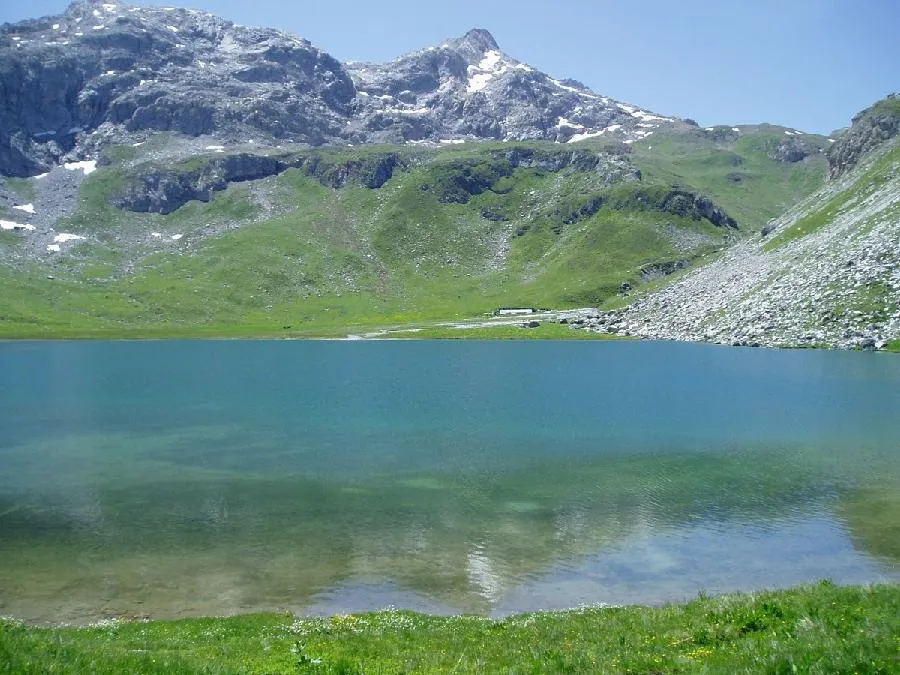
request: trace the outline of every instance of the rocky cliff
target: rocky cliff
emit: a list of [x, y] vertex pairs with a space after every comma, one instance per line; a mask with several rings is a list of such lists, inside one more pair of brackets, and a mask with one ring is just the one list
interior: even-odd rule
[[827, 153], [830, 177], [836, 178], [855, 166], [865, 154], [887, 141], [900, 135], [900, 96], [892, 94], [856, 115], [850, 129], [837, 140]]
[[140, 7], [113, 2], [76, 1], [61, 15], [0, 27], [0, 175], [29, 176], [45, 172], [60, 162], [94, 158], [109, 144], [140, 143], [158, 131], [206, 139], [213, 144], [306, 145], [383, 143], [451, 143], [471, 139], [548, 139], [563, 142], [604, 135], [628, 142], [650, 135], [654, 129], [678, 122], [598, 95], [577, 82], [554, 79], [502, 53], [490, 33], [482, 29], [383, 64], [343, 64], [305, 39], [276, 30], [244, 27], [203, 12], [174, 8]]

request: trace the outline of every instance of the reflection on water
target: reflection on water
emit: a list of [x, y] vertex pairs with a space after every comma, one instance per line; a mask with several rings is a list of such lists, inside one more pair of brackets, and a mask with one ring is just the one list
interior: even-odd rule
[[650, 603], [715, 592], [790, 585], [825, 578], [848, 583], [898, 578], [900, 391], [900, 361], [869, 354], [758, 351], [661, 344], [209, 343], [0, 344], [0, 410], [0, 613], [40, 621], [86, 621], [112, 615], [167, 617], [284, 608], [311, 614], [398, 606], [437, 612], [503, 613], [597, 603]]

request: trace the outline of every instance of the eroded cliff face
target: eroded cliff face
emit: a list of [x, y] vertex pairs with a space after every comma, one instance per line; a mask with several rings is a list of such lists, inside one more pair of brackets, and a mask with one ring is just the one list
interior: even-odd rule
[[856, 115], [851, 128], [838, 139], [828, 151], [829, 174], [831, 178], [836, 178], [853, 168], [866, 153], [900, 134], [900, 96], [893, 94]]
[[41, 173], [66, 160], [93, 159], [109, 144], [142, 142], [156, 132], [170, 132], [188, 137], [208, 137], [222, 143], [296, 144], [447, 143], [478, 139], [545, 139], [564, 142], [600, 135], [628, 142], [651, 135], [654, 129], [680, 122], [599, 96], [577, 82], [554, 79], [502, 53], [489, 32], [475, 29], [461, 38], [409, 54], [387, 64], [344, 64], [301, 38], [277, 30], [244, 27], [203, 12], [174, 8], [137, 7], [119, 3], [79, 0], [60, 15], [0, 27], [0, 175], [27, 176]]

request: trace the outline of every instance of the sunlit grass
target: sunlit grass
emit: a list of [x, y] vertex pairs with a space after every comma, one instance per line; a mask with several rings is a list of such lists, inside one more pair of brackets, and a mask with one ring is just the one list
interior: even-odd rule
[[6, 672], [103, 673], [438, 673], [461, 672], [506, 673], [636, 673], [691, 672], [740, 673], [896, 673], [900, 610], [900, 586], [840, 587], [825, 583], [783, 591], [698, 599], [687, 604], [658, 607], [585, 608], [565, 612], [521, 614], [497, 621], [468, 616], [437, 617], [399, 611], [305, 619], [286, 614], [251, 615], [221, 619], [196, 619], [173, 622], [105, 622], [89, 628], [33, 628], [11, 621], [0, 621], [0, 661]]

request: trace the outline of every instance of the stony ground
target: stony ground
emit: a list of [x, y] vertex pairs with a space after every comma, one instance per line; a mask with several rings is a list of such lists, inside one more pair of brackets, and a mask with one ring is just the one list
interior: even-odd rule
[[[604, 312], [585, 310], [561, 316], [589, 330], [654, 339], [667, 339], [753, 346], [816, 346], [879, 349], [900, 337], [900, 168], [896, 159], [889, 168], [886, 181], [875, 187], [866, 172], [874, 162], [899, 146], [896, 142], [842, 179], [831, 183], [771, 224], [771, 232], [734, 246], [714, 262], [693, 271], [666, 288], [639, 299], [622, 311]], [[768, 251], [766, 246], [781, 233], [847, 189], [855, 194], [827, 226]]]

